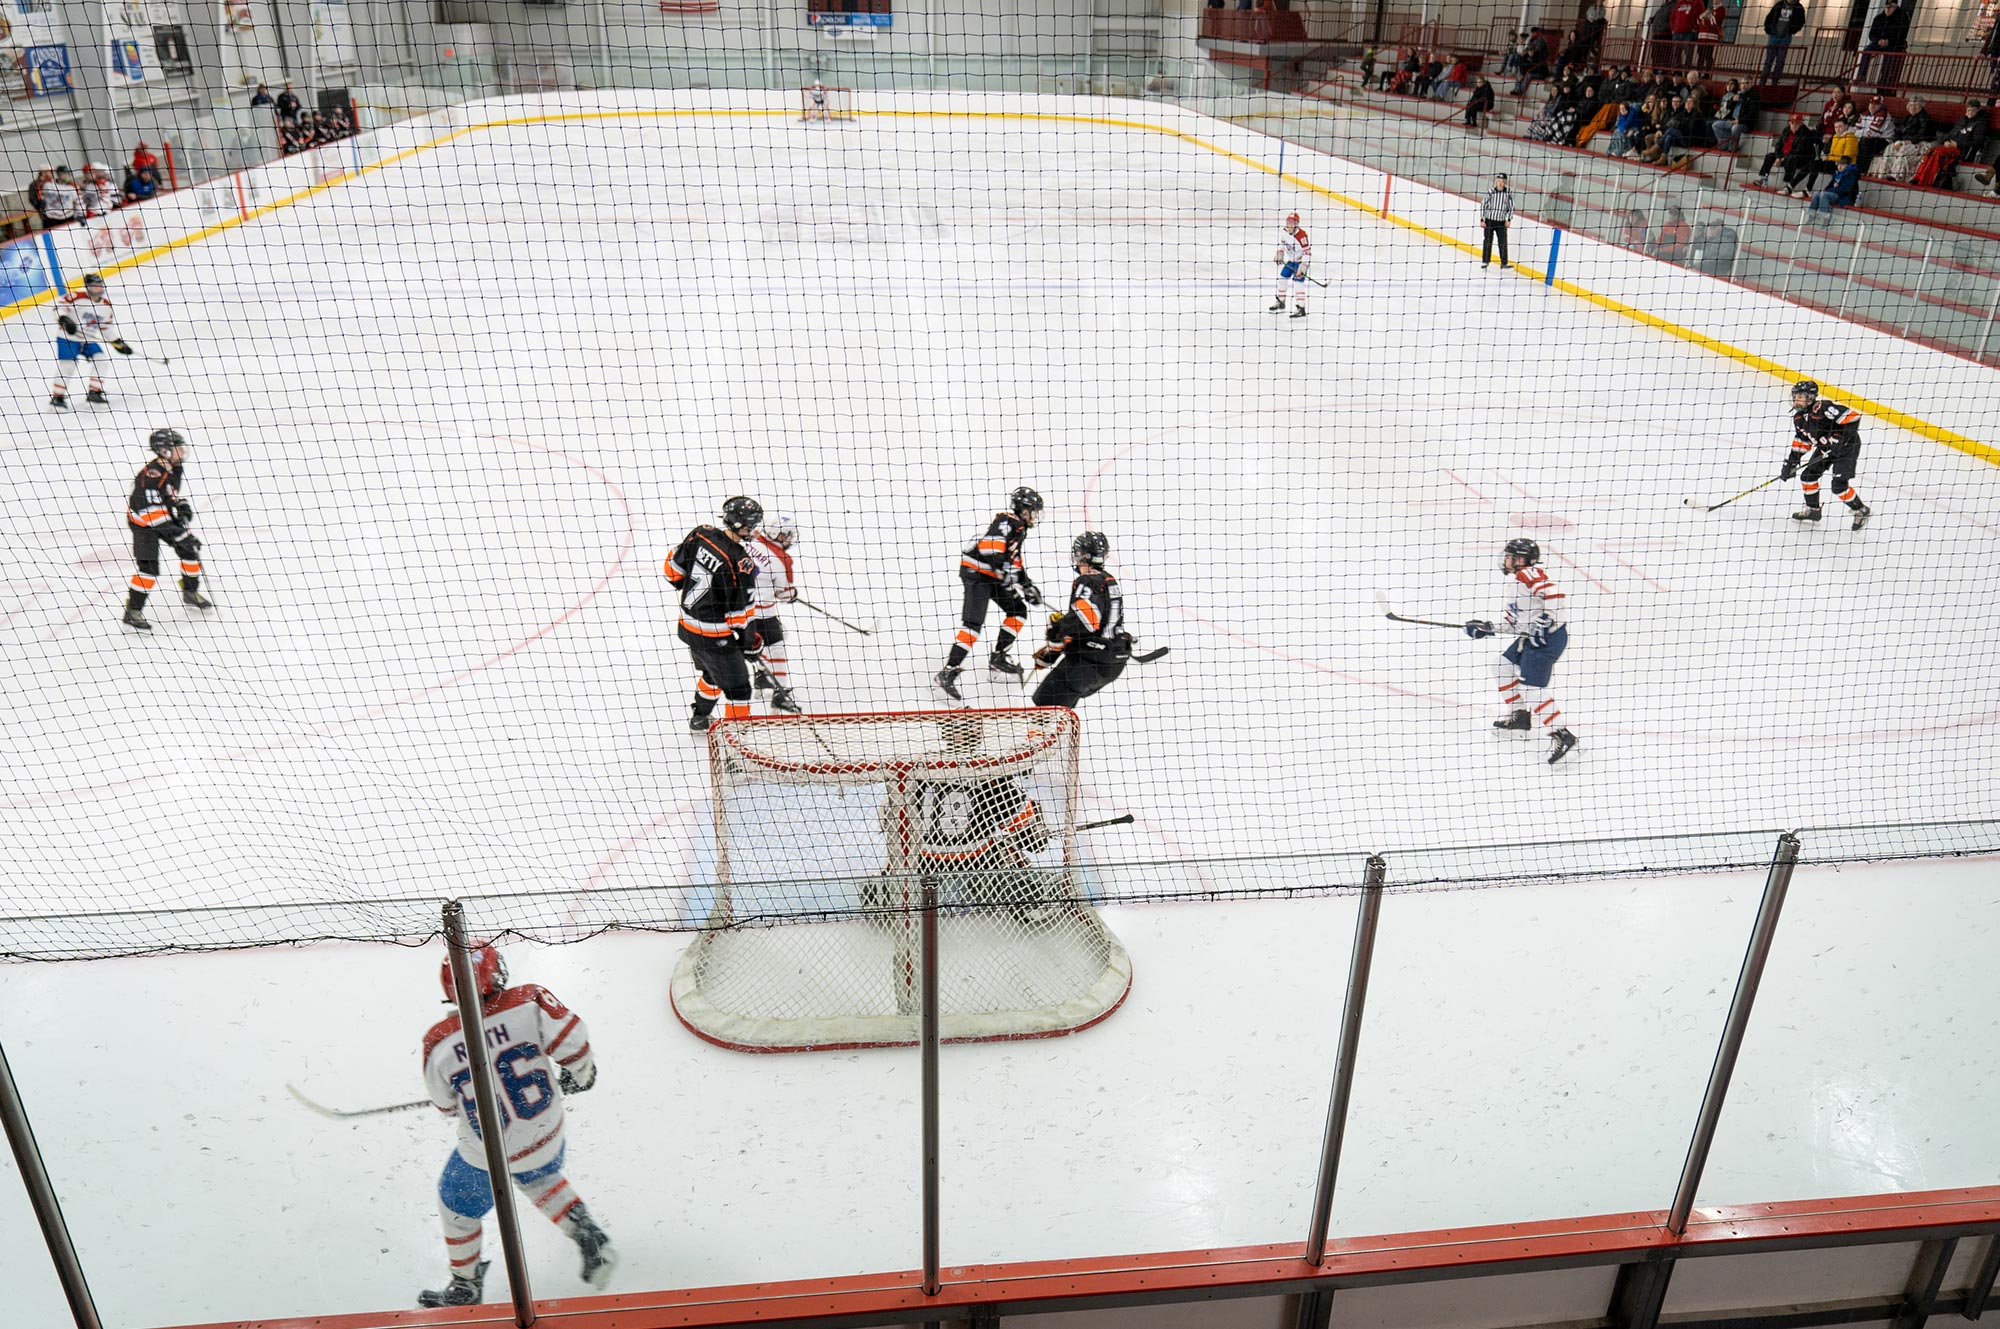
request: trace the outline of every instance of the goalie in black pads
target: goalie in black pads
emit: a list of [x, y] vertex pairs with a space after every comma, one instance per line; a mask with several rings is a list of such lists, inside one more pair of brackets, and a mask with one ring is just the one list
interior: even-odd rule
[[1819, 396], [1818, 382], [1804, 379], [1792, 386], [1794, 437], [1780, 473], [1780, 479], [1800, 478], [1805, 506], [1793, 514], [1794, 521], [1815, 522], [1822, 520], [1820, 477], [1831, 469], [1831, 484], [1835, 497], [1847, 504], [1853, 514], [1852, 530], [1861, 531], [1872, 515], [1872, 510], [1860, 499], [1852, 484], [1860, 449], [1859, 412]]
[[1025, 625], [1026, 606], [1043, 604], [1043, 595], [1024, 569], [1022, 545], [1044, 509], [1044, 500], [1034, 489], [1023, 486], [1012, 491], [1009, 509], [995, 514], [985, 533], [964, 547], [958, 570], [964, 590], [961, 625], [942, 670], [933, 679], [938, 689], [953, 700], [964, 700], [957, 684], [964, 662], [983, 628], [989, 603], [998, 604], [1005, 616], [989, 659], [990, 671], [1016, 679], [1024, 678], [1026, 671], [1007, 654]]
[[1046, 645], [1035, 651], [1035, 660], [1054, 667], [1032, 696], [1035, 706], [1073, 707], [1120, 676], [1132, 654], [1132, 640], [1125, 627], [1122, 587], [1104, 567], [1108, 554], [1108, 538], [1100, 532], [1086, 531], [1073, 540], [1071, 552], [1075, 572], [1068, 609], [1052, 617]]
[[708, 730], [717, 701], [725, 702], [724, 719], [747, 718], [752, 700], [751, 669], [759, 663], [760, 643], [753, 622], [757, 566], [746, 545], [764, 517], [761, 505], [749, 497], [735, 496], [723, 503], [721, 525], [701, 525], [692, 530], [665, 560], [664, 575], [681, 592], [677, 635], [687, 645], [699, 674], [689, 725], [695, 734]]

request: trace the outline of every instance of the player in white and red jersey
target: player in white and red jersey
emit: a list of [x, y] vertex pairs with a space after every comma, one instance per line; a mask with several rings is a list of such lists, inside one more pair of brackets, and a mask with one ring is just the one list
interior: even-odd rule
[[1279, 272], [1276, 297], [1270, 312], [1281, 312], [1286, 308], [1289, 282], [1293, 318], [1306, 317], [1306, 284], [1312, 256], [1310, 243], [1297, 212], [1290, 212], [1284, 220], [1280, 242], [1274, 256]]
[[[1531, 733], [1538, 724], [1551, 732], [1553, 743], [1548, 761], [1555, 764], [1577, 745], [1576, 735], [1560, 724], [1561, 710], [1547, 692], [1554, 665], [1567, 648], [1566, 597], [1540, 565], [1540, 548], [1532, 539], [1514, 538], [1505, 545], [1502, 566], [1510, 580], [1510, 594], [1501, 623], [1515, 638], [1494, 664], [1506, 717], [1495, 722], [1496, 729]], [[1477, 640], [1494, 634], [1497, 626], [1490, 620], [1471, 620], [1464, 625], [1467, 635]]]
[[[507, 987], [505, 964], [495, 948], [486, 944], [474, 954], [474, 972], [481, 994], [482, 1028], [501, 1102], [503, 1136], [512, 1180], [581, 1249], [584, 1281], [602, 1288], [615, 1265], [615, 1253], [564, 1174], [566, 1097], [592, 1088], [598, 1074], [584, 1023], [552, 994], [533, 983]], [[457, 1011], [428, 1030], [423, 1043], [424, 1074], [429, 1096], [443, 1114], [459, 1119], [458, 1142], [440, 1178], [437, 1189], [452, 1280], [446, 1288], [419, 1293], [420, 1307], [477, 1305], [488, 1261], [481, 1258], [482, 1220], [494, 1203], [482, 1142], [476, 1097]], [[447, 1000], [456, 1000], [448, 959], [440, 976]]]
[[105, 280], [94, 272], [86, 276], [81, 290], [66, 293], [55, 301], [58, 366], [50, 401], [53, 408], [68, 409], [68, 382], [72, 367], [80, 358], [89, 365], [86, 400], [97, 405], [109, 402], [95, 362], [107, 346], [123, 355], [133, 355], [132, 347], [114, 332], [115, 319]]
[[752, 623], [762, 641], [761, 662], [752, 675], [756, 691], [770, 691], [770, 705], [776, 710], [796, 714], [802, 712], [791, 687], [787, 647], [778, 605], [797, 601], [794, 558], [790, 551], [798, 538], [798, 527], [789, 517], [770, 514], [745, 546], [759, 569], [754, 586], [755, 601]]

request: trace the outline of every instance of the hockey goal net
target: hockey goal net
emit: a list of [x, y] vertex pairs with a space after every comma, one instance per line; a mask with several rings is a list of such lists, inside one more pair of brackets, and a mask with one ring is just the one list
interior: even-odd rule
[[854, 94], [852, 88], [808, 85], [801, 89], [802, 120], [807, 122], [818, 121], [849, 121], [854, 119]]
[[914, 1044], [919, 1035], [921, 905], [928, 889], [937, 901], [941, 1037], [950, 1042], [1053, 1036], [1084, 1028], [1114, 1011], [1130, 986], [1130, 959], [1092, 906], [1077, 849], [1079, 725], [1067, 708], [785, 717], [722, 721], [709, 733], [717, 882], [702, 931], [680, 959], [671, 988], [675, 1012], [693, 1032], [719, 1045], [760, 1052]]

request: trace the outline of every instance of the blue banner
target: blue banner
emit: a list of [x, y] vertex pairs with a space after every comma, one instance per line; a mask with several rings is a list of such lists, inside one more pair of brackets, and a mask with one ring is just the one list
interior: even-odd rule
[[66, 44], [25, 47], [22, 52], [23, 68], [30, 95], [36, 97], [66, 94], [71, 91], [70, 78], [70, 63]]
[[114, 72], [134, 81], [143, 80], [143, 69], [139, 43], [132, 39], [113, 39], [111, 43], [111, 65]]
[[31, 238], [12, 242], [0, 248], [0, 307], [43, 293], [51, 288], [37, 239]]
[[806, 17], [809, 26], [842, 27], [867, 27], [888, 28], [893, 26], [893, 13], [861, 13], [808, 11]]

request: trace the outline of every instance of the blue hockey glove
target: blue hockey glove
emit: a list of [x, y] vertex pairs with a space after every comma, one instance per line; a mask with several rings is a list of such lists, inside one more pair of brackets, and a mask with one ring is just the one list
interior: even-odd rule
[[1463, 627], [1468, 637], [1476, 640], [1488, 637], [1494, 634], [1494, 625], [1491, 621], [1483, 620], [1470, 620]]

